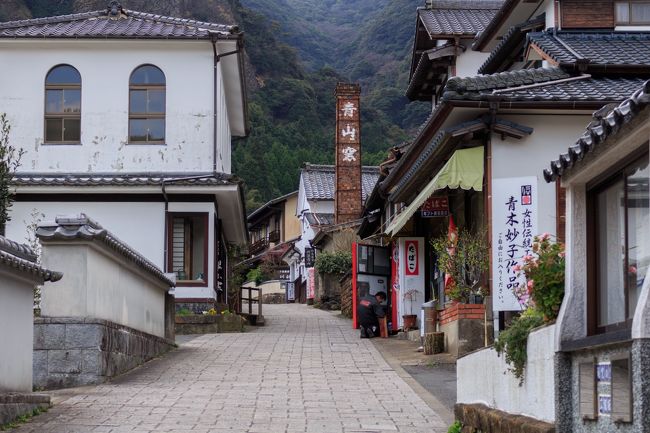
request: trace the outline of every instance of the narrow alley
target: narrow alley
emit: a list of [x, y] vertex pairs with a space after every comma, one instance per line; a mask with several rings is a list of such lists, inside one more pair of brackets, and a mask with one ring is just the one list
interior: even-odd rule
[[295, 433], [299, 432], [346, 433], [400, 432], [415, 433], [446, 432], [446, 427], [440, 417], [423, 401], [382, 357], [371, 341], [360, 339], [348, 322], [329, 313], [296, 304], [264, 306], [268, 325], [243, 334], [211, 334], [181, 339], [177, 350], [121, 377], [112, 383], [54, 393], [55, 407], [17, 429], [18, 433], [165, 432], [217, 433], [222, 432]]

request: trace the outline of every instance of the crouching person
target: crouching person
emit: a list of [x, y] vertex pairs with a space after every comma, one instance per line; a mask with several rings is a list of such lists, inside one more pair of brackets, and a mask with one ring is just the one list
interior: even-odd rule
[[386, 293], [381, 291], [373, 295], [367, 295], [360, 299], [357, 309], [357, 316], [360, 327], [360, 334], [361, 338], [372, 338], [380, 335], [379, 319], [385, 317], [386, 313], [384, 308], [381, 304], [386, 301], [387, 297]]

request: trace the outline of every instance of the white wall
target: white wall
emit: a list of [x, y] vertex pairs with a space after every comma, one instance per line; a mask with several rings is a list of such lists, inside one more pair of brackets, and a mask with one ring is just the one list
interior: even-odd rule
[[[55, 221], [56, 216], [84, 213], [151, 261], [162, 270], [167, 266], [164, 262], [165, 248], [165, 216], [164, 203], [158, 202], [15, 202], [10, 210], [12, 219], [7, 226], [7, 236], [18, 241], [27, 242], [27, 228], [32, 222], [32, 211], [37, 208], [39, 214], [44, 214], [40, 221], [47, 222]], [[208, 212], [208, 287], [176, 287], [175, 298], [215, 298], [214, 283], [214, 216], [215, 212], [213, 203], [196, 203], [170, 202], [168, 208], [169, 212]]]
[[[12, 127], [11, 141], [27, 152], [23, 159], [22, 171], [89, 172], [154, 171], [212, 171], [213, 161], [213, 55], [210, 41], [57, 41], [39, 40], [35, 41], [0, 41], [0, 64], [5, 65], [0, 76], [0, 106], [7, 114]], [[128, 145], [128, 91], [130, 74], [137, 67], [146, 63], [156, 64], [166, 75], [166, 145]], [[80, 72], [82, 79], [82, 92], [81, 145], [42, 145], [44, 133], [44, 82], [46, 74], [54, 65], [71, 64]], [[218, 120], [219, 142], [218, 171], [230, 172], [230, 131], [225, 108], [225, 98], [219, 65], [218, 106], [221, 110]]]
[[528, 360], [525, 370], [525, 379], [522, 386], [519, 385], [519, 380], [509, 371], [504, 356], [499, 357], [493, 348], [485, 348], [457, 360], [457, 402], [468, 404], [480, 403], [511, 414], [523, 415], [551, 423], [555, 420], [554, 379], [554, 351], [555, 325], [551, 325], [532, 332], [528, 338]]
[[548, 184], [543, 177], [543, 170], [548, 167], [551, 160], [557, 159], [558, 155], [567, 151], [568, 146], [580, 136], [591, 119], [590, 115], [498, 115], [501, 119], [513, 121], [522, 125], [534, 128], [533, 134], [520, 140], [506, 137], [504, 141], [499, 134], [493, 134], [492, 141], [492, 179], [501, 178], [531, 176], [536, 175], [539, 194], [538, 213], [538, 231], [535, 235], [546, 232], [556, 234], [556, 187], [554, 183]]
[[478, 51], [473, 51], [471, 48], [471, 41], [462, 43], [466, 48], [465, 52], [456, 57], [456, 76], [461, 77], [469, 77], [478, 75], [478, 70], [489, 56], [491, 54]]
[[27, 228], [32, 222], [32, 212], [36, 209], [42, 222], [53, 222], [57, 216], [84, 213], [94, 220], [155, 264], [159, 268], [164, 269], [164, 240], [165, 226], [164, 203], [160, 202], [141, 203], [137, 202], [15, 202], [10, 210], [11, 220], [7, 226], [7, 237], [20, 242], [27, 242]]
[[82, 241], [48, 243], [43, 246], [42, 261], [44, 266], [59, 269], [64, 273], [64, 278], [56, 283], [46, 283], [42, 290], [41, 314], [45, 317], [89, 317], [107, 320], [164, 338], [165, 334], [165, 293], [168, 288], [163, 282], [140, 270], [116, 253], [104, 246]]
[[33, 283], [23, 279], [3, 265], [0, 271], [0, 340], [2, 347], [0, 351], [0, 392], [32, 392], [33, 331]]

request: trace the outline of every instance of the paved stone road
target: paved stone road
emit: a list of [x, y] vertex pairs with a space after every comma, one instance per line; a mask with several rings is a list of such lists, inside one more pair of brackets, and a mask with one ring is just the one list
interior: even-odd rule
[[162, 432], [215, 433], [227, 432], [256, 433], [305, 433], [371, 432], [442, 433], [447, 431], [440, 417], [424, 403], [384, 360], [369, 340], [360, 340], [348, 323], [332, 314], [301, 305], [264, 305], [267, 327], [243, 334], [211, 334], [184, 341], [178, 350], [108, 384], [77, 389], [48, 412], [17, 429], [18, 433]]

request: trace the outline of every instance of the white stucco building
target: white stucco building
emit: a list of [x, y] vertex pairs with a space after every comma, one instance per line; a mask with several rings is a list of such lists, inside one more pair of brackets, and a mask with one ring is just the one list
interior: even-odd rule
[[106, 10], [0, 24], [0, 63], [4, 65], [0, 80], [0, 111], [6, 112], [11, 126], [11, 142], [25, 151], [16, 181], [17, 198], [5, 233], [17, 240], [26, 238], [26, 226], [38, 221], [52, 220], [58, 215], [84, 212], [100, 220], [118, 236], [166, 272], [175, 273], [178, 283], [175, 294], [177, 303], [208, 304], [226, 299], [227, 245], [248, 242], [241, 186], [231, 174], [231, 137], [247, 134], [246, 92], [244, 79], [243, 36], [236, 26], [207, 23], [130, 11], [113, 0]]

